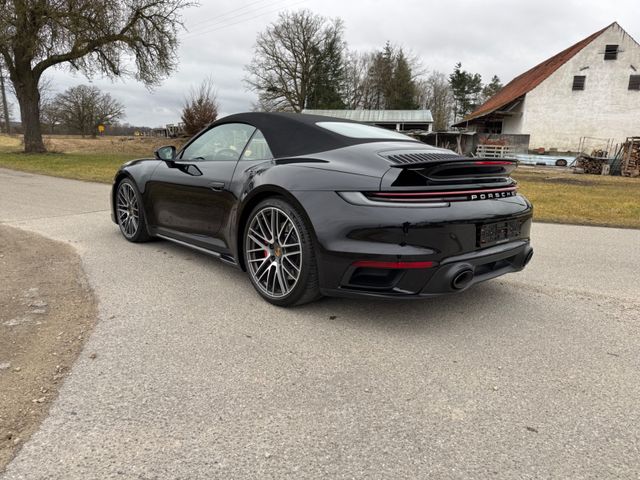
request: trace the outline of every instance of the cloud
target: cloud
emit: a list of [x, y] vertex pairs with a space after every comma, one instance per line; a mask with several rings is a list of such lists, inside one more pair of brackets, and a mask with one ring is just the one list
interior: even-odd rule
[[[616, 20], [633, 36], [640, 37], [640, 18], [637, 14], [637, 0], [600, 2], [595, 0], [579, 1], [538, 0], [534, 2], [500, 0], [441, 2], [418, 0], [362, 0], [349, 2], [342, 0], [244, 0], [233, 2], [214, 0], [202, 0], [201, 6], [186, 10], [184, 17], [188, 31], [182, 35], [179, 53], [180, 63], [176, 72], [152, 91], [131, 79], [113, 81], [95, 77], [91, 83], [108, 92], [126, 105], [126, 121], [136, 125], [156, 126], [179, 121], [181, 106], [190, 87], [198, 84], [209, 75], [214, 78], [222, 115], [250, 110], [256, 95], [246, 89], [244, 67], [252, 58], [256, 35], [277, 18], [278, 10], [306, 8], [328, 17], [341, 17], [345, 24], [345, 37], [351, 49], [366, 50], [381, 48], [387, 40], [405, 48], [419, 57], [426, 69], [451, 72], [455, 63], [461, 61], [465, 69], [480, 73], [486, 81], [496, 74], [505, 82], [574, 43]], [[83, 76], [71, 75], [65, 68], [51, 71], [55, 89], [60, 90], [88, 81]]]

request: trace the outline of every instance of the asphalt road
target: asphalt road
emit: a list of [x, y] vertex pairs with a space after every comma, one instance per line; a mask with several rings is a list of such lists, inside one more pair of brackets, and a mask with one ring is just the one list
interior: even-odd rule
[[124, 241], [108, 216], [108, 186], [0, 170], [0, 221], [74, 244], [100, 301], [100, 321], [44, 423], [11, 464], [2, 479], [75, 479], [422, 478], [638, 478], [640, 474], [640, 231], [558, 225], [534, 224], [533, 239], [536, 255], [527, 271], [488, 282], [456, 296], [407, 303], [330, 299], [287, 311], [263, 303], [242, 273], [211, 258], [162, 241], [137, 246]]

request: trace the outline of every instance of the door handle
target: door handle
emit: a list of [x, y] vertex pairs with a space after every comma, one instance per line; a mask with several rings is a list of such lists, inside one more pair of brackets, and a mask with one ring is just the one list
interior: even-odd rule
[[224, 189], [225, 183], [220, 181], [214, 181], [209, 184], [209, 187], [214, 191], [221, 191]]

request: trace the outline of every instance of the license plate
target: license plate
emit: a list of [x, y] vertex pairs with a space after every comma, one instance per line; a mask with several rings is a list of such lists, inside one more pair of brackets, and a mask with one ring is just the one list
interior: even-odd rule
[[505, 242], [514, 239], [519, 238], [521, 223], [519, 220], [508, 220], [510, 221], [505, 221], [482, 225], [480, 226], [478, 238], [478, 242], [479, 246], [484, 246], [491, 244]]

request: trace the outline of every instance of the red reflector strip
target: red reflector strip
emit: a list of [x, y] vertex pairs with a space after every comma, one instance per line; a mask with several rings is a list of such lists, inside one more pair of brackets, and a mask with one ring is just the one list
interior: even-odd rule
[[393, 197], [421, 197], [436, 196], [438, 197], [450, 195], [454, 195], [484, 193], [493, 193], [514, 191], [517, 190], [517, 186], [495, 189], [463, 190], [451, 191], [417, 192], [375, 192], [369, 193], [370, 196]]
[[476, 165], [514, 165], [515, 163], [516, 162], [506, 161], [474, 161], [476, 162], [472, 162]]
[[389, 269], [425, 269], [434, 267], [434, 262], [429, 261], [407, 262], [378, 261], [371, 260], [361, 260], [353, 263], [354, 267], [372, 268]]

